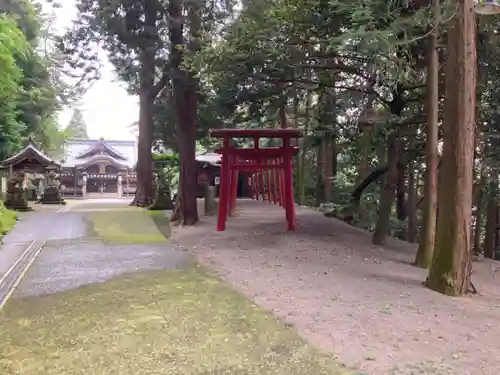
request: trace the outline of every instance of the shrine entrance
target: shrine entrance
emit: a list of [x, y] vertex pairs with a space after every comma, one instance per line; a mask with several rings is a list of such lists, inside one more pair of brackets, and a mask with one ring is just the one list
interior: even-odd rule
[[119, 183], [117, 175], [99, 174], [88, 174], [86, 177], [86, 193], [95, 194], [113, 194], [117, 195], [119, 191]]
[[[254, 187], [252, 197], [256, 199], [260, 197], [265, 200], [266, 195], [269, 202], [278, 204], [284, 208], [288, 231], [296, 228], [292, 172], [292, 156], [298, 152], [298, 148], [291, 145], [291, 139], [301, 138], [301, 133], [298, 129], [211, 129], [209, 135], [223, 139], [223, 147], [215, 151], [222, 155], [218, 212], [217, 231], [224, 231], [227, 216], [232, 214], [235, 209], [241, 171], [252, 172], [250, 184]], [[253, 147], [247, 148], [234, 147], [234, 138], [253, 138]], [[281, 140], [281, 146], [275, 147], [260, 147], [260, 138], [267, 138]]]

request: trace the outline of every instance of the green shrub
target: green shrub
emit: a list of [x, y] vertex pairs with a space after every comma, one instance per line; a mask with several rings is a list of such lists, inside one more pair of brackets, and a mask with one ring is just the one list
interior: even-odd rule
[[4, 205], [2, 201], [0, 201], [0, 236], [4, 235], [15, 225], [17, 216], [15, 211], [9, 210], [4, 206]]

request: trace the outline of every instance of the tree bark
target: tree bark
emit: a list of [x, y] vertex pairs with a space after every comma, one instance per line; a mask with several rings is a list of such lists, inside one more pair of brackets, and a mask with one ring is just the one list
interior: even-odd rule
[[[407, 216], [406, 197], [407, 190], [406, 181], [406, 166], [402, 163], [398, 163], [398, 174], [396, 192], [396, 212], [397, 218], [400, 222], [404, 222]], [[406, 240], [407, 234], [407, 230], [403, 228], [397, 233], [397, 237], [402, 240]], [[399, 150], [399, 155], [398, 160], [402, 160], [402, 150]]]
[[486, 215], [486, 226], [484, 240], [483, 245], [484, 257], [492, 259], [494, 255], [495, 237], [497, 222], [497, 179], [492, 179], [489, 185], [489, 190], [487, 206]]
[[334, 155], [336, 155], [335, 144], [335, 139], [333, 136], [329, 136], [324, 140], [325, 144], [325, 158], [324, 162], [325, 168], [325, 175], [324, 192], [325, 202], [330, 203], [332, 200], [333, 172], [334, 164], [333, 166], [334, 160]]
[[152, 144], [153, 108], [153, 102], [154, 98], [151, 98], [151, 93], [154, 83], [155, 57], [154, 51], [144, 50], [141, 57], [140, 78], [139, 109], [139, 125], [138, 148], [137, 175], [137, 187], [135, 197], [132, 204], [143, 207], [148, 206], [153, 203], [153, 182], [152, 159]]
[[476, 57], [474, 0], [455, 0], [449, 5], [456, 9], [456, 15], [448, 24], [447, 35], [448, 39], [446, 77], [443, 131], [443, 152], [438, 195], [438, 215], [434, 256], [426, 284], [431, 289], [447, 295], [457, 296], [467, 293], [471, 285], [471, 227], [472, 205], [473, 170], [475, 127]]
[[481, 254], [481, 239], [483, 212], [482, 205], [483, 207], [483, 190], [485, 185], [484, 166], [483, 168], [484, 163], [482, 163], [479, 179], [475, 194], [475, 202], [474, 204], [476, 208], [475, 215], [474, 239], [473, 250], [476, 255]]
[[496, 249], [499, 247], [500, 243], [500, 234], [498, 229], [498, 225], [500, 221], [500, 207], [497, 203], [496, 211], [495, 230], [495, 234], [494, 239], [495, 237], [493, 252], [492, 259], [496, 259], [495, 258]]
[[325, 201], [324, 192], [324, 184], [325, 186], [324, 177], [324, 170], [325, 148], [325, 142], [323, 138], [322, 138], [319, 145], [317, 147], [317, 157], [316, 162], [317, 160], [316, 173], [316, 206], [318, 206]]
[[418, 181], [418, 173], [412, 165], [409, 169], [408, 188], [407, 217], [408, 216], [407, 241], [411, 243], [415, 243], [417, 229], [416, 216], [417, 187]]
[[305, 143], [308, 135], [310, 120], [310, 110], [312, 98], [312, 94], [308, 89], [306, 96], [305, 120], [304, 133], [304, 137], [299, 141], [300, 143], [298, 162], [298, 173], [299, 177], [298, 186], [298, 199], [299, 205], [305, 205], [305, 170], [306, 154]]
[[177, 207], [174, 212], [180, 225], [193, 225], [199, 220], [197, 206], [196, 188], [197, 184], [196, 153], [196, 125], [198, 108], [197, 93], [197, 83], [195, 77], [189, 72], [182, 68], [183, 53], [185, 49], [194, 54], [199, 46], [199, 34], [201, 27], [199, 3], [194, 3], [187, 9], [189, 25], [189, 44], [185, 46], [184, 36], [183, 5], [183, 0], [171, 0], [168, 9], [170, 18], [171, 66], [175, 107], [176, 126], [179, 146], [180, 176]]
[[387, 143], [387, 158], [388, 170], [386, 182], [381, 192], [378, 218], [373, 235], [372, 242], [377, 245], [384, 245], [390, 229], [390, 217], [394, 201], [398, 175], [398, 157], [397, 136], [394, 132], [389, 135]]
[[424, 205], [422, 217], [422, 227], [419, 244], [414, 264], [421, 268], [429, 268], [431, 265], [435, 243], [437, 212], [438, 172], [439, 157], [438, 152], [438, 133], [439, 111], [438, 107], [439, 99], [439, 80], [438, 82], [439, 71], [438, 38], [439, 32], [437, 28], [439, 20], [439, 0], [433, 0], [434, 27], [434, 31], [429, 37], [427, 79], [427, 104], [426, 154], [426, 167], [424, 185]]

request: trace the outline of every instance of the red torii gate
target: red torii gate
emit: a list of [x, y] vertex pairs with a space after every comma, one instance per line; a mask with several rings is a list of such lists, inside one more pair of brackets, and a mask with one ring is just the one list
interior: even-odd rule
[[[268, 200], [271, 201], [271, 192], [272, 190], [274, 203], [278, 200], [285, 210], [289, 230], [295, 230], [296, 225], [292, 173], [292, 156], [298, 152], [298, 147], [291, 146], [290, 142], [292, 138], [299, 138], [303, 135], [299, 130], [283, 128], [279, 129], [210, 129], [210, 136], [223, 139], [223, 147], [215, 151], [222, 154], [222, 162], [221, 166], [217, 229], [219, 231], [224, 231], [228, 214], [234, 211], [236, 202], [238, 171], [242, 170], [260, 173], [263, 180], [264, 176], [263, 170], [267, 170], [268, 194]], [[253, 148], [242, 148], [232, 147], [232, 138], [253, 138]], [[273, 138], [282, 140], [282, 145], [278, 147], [272, 147], [260, 148], [260, 138]], [[259, 183], [252, 176], [252, 187]]]

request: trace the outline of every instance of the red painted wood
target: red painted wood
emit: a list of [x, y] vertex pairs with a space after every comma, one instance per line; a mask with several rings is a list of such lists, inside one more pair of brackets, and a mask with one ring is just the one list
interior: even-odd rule
[[[277, 170], [283, 169], [283, 163], [275, 165], [263, 164], [251, 164], [247, 162], [245, 163], [239, 163], [235, 165], [232, 166], [232, 168], [237, 169], [241, 171], [261, 171], [259, 170], [263, 168], [274, 169], [279, 169]], [[292, 164], [293, 168], [294, 164]]]
[[210, 129], [209, 132], [210, 136], [218, 138], [252, 138], [256, 139], [261, 138], [282, 138], [286, 137], [293, 138], [302, 138], [302, 131], [295, 129], [230, 129], [226, 128], [224, 129]]
[[268, 200], [270, 204], [271, 202], [271, 181], [270, 176], [271, 178], [270, 170], [268, 167], [266, 170], [267, 188]]
[[223, 148], [215, 150], [216, 153], [222, 154], [227, 153], [233, 155], [237, 155], [243, 160], [250, 160], [254, 161], [257, 159], [264, 159], [277, 158], [284, 155], [284, 153], [291, 153], [295, 155], [299, 152], [298, 147], [289, 147], [286, 149], [281, 147], [277, 148], [228, 148], [230, 149]]
[[[282, 169], [279, 169], [278, 172], [278, 186], [279, 186], [278, 190], [280, 199], [279, 200], [279, 205], [283, 207], [284, 205], [284, 200], [283, 181], [283, 174]], [[280, 158], [279, 163], [282, 164], [282, 160]]]
[[[288, 230], [295, 230], [296, 226], [295, 217], [294, 198], [293, 191], [293, 179], [291, 161], [291, 155], [287, 152], [283, 157], [284, 166], [283, 170], [284, 184], [284, 199], [285, 203], [286, 217], [288, 224]], [[288, 147], [290, 140], [289, 136], [283, 139], [284, 143], [284, 148]]]
[[265, 187], [266, 182], [264, 180], [264, 171], [261, 166], [259, 173], [260, 175], [260, 189], [262, 197], [262, 201], [265, 201], [266, 199], [266, 191]]
[[[217, 231], [224, 231], [227, 215], [227, 202], [229, 194], [228, 187], [229, 189], [229, 167], [230, 169], [229, 160], [229, 154], [223, 154], [222, 159], [221, 171], [220, 180], [220, 186], [218, 208]], [[229, 147], [229, 139], [224, 139], [224, 147], [227, 148]]]
[[[234, 214], [236, 206], [237, 189], [238, 181], [238, 170], [234, 168], [230, 168], [232, 169], [232, 177], [231, 184], [232, 182], [231, 191], [231, 198], [229, 208], [229, 214], [232, 215]], [[238, 159], [236, 156], [233, 156], [232, 163], [236, 164]]]
[[[209, 131], [212, 136], [223, 138], [223, 147], [215, 152], [222, 154], [221, 178], [219, 200], [219, 209], [217, 225], [217, 230], [221, 231], [225, 230], [225, 224], [228, 214], [233, 214], [236, 204], [238, 176], [238, 171], [255, 171], [250, 180], [252, 197], [259, 200], [259, 190], [264, 201], [266, 197], [265, 191], [267, 187], [267, 199], [271, 204], [271, 198], [276, 204], [276, 200], [285, 209], [287, 222], [289, 230], [294, 230], [296, 226], [293, 189], [292, 156], [298, 152], [298, 147], [290, 146], [290, 139], [301, 137], [301, 132], [295, 129], [217, 129]], [[232, 148], [230, 140], [235, 137], [240, 138], [253, 138], [254, 143], [253, 148]], [[259, 142], [261, 138], [282, 138], [282, 146], [273, 148], [260, 148]]]
[[[277, 186], [276, 180], [277, 172], [278, 172], [275, 168], [271, 169], [272, 179], [272, 185], [273, 203], [276, 204], [277, 202], [277, 192], [276, 194]], [[274, 165], [276, 164], [276, 160], [272, 159], [274, 160], [271, 160], [271, 164]]]
[[250, 177], [250, 185], [251, 199], [253, 200], [255, 199], [254, 194], [254, 177], [253, 173]]

